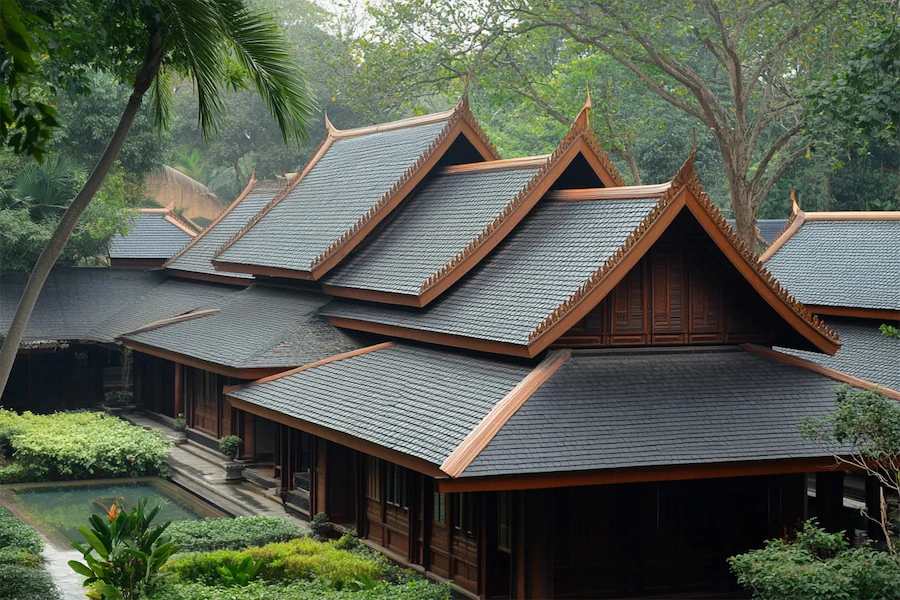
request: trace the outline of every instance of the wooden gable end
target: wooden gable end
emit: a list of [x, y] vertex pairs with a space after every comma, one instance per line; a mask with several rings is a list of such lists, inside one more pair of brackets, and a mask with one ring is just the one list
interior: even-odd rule
[[731, 265], [691, 216], [684, 211], [653, 246], [596, 307], [558, 339], [555, 346], [621, 346], [738, 344], [750, 342], [768, 344], [797, 340], [796, 335]]

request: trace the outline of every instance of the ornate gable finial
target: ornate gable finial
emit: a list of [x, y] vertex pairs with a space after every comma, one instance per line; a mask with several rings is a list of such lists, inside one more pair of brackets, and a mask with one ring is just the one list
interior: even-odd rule
[[590, 130], [589, 115], [592, 104], [590, 93], [588, 88], [585, 102], [581, 110], [573, 123], [572, 129], [580, 132]]
[[324, 118], [327, 132], [330, 134], [336, 131], [336, 128], [332, 123], [329, 118], [327, 114], [327, 110], [325, 111], [324, 112]]
[[795, 192], [795, 188], [792, 186], [790, 190], [790, 197], [792, 206], [791, 211], [792, 215], [798, 215], [801, 211], [799, 204], [796, 198]]

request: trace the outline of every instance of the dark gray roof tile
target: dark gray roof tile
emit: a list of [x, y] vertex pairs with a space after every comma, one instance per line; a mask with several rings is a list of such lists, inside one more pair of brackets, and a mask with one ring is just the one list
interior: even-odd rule
[[193, 237], [166, 219], [167, 214], [158, 212], [142, 212], [132, 218], [132, 228], [126, 236], [116, 235], [110, 242], [108, 252], [110, 259], [168, 259], [190, 241]]

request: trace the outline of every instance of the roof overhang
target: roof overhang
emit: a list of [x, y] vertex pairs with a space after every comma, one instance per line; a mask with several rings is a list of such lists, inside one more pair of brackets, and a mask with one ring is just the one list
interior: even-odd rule
[[126, 347], [132, 350], [195, 368], [225, 376], [248, 380], [253, 380], [273, 375], [292, 368], [290, 367], [239, 367], [215, 363], [165, 349], [154, 347], [131, 339], [121, 338], [121, 343]]

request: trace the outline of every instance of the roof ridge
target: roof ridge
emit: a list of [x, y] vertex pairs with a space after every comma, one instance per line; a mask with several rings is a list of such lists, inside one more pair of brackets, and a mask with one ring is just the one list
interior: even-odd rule
[[190, 240], [177, 252], [162, 265], [163, 268], [169, 268], [175, 260], [181, 257], [190, 247], [201, 239], [232, 211], [235, 207], [239, 205], [254, 188], [257, 182], [255, 171], [251, 176], [249, 182], [235, 200], [214, 219], [209, 225]]
[[339, 129], [333, 125], [326, 115], [326, 127], [330, 135], [338, 139], [368, 135], [408, 128], [422, 125], [431, 124], [450, 119], [456, 109], [456, 105], [455, 107], [442, 111], [421, 115], [413, 116], [377, 124], [346, 129]]
[[146, 324], [135, 329], [119, 335], [118, 337], [122, 337], [144, 332], [185, 321], [208, 316], [220, 312], [220, 308], [205, 309], [192, 311], [176, 316], [163, 319]]
[[452, 478], [458, 478], [522, 406], [571, 356], [571, 351], [567, 349], [549, 351], [547, 356], [536, 366], [496, 404], [442, 463], [440, 469]]
[[787, 240], [793, 233], [793, 232], [782, 241], [778, 242], [794, 225], [795, 221], [799, 220], [797, 228], [803, 223], [805, 213], [802, 211], [793, 211], [783, 227], [775, 237], [769, 243], [760, 255], [759, 260], [763, 263], [774, 254]]
[[[532, 177], [503, 208], [488, 225], [483, 228], [466, 246], [422, 283], [419, 291], [420, 295], [433, 287], [478, 249], [522, 204], [544, 177], [558, 164], [569, 149], [580, 139], [585, 140], [591, 150], [598, 154], [602, 164], [607, 165], [602, 161], [605, 154], [595, 141], [592, 146], [588, 138], [594, 139], [586, 117], [590, 104], [588, 98], [588, 103], [572, 124], [564, 137]], [[609, 174], [615, 179], [620, 178], [614, 168]]]
[[848, 221], [871, 220], [882, 220], [887, 221], [900, 220], [900, 211], [818, 211], [814, 212], [806, 212], [806, 221]]
[[178, 218], [174, 213], [168, 213], [163, 216], [164, 220], [176, 226], [180, 230], [187, 234], [192, 238], [196, 237], [199, 233], [192, 229], [185, 223]]
[[645, 199], [658, 197], [665, 193], [672, 185], [671, 181], [660, 184], [637, 185], [629, 186], [573, 189], [551, 191], [547, 196], [548, 200], [563, 201], [587, 201], [609, 199]]
[[418, 158], [382, 196], [373, 206], [348, 229], [312, 261], [309, 268], [311, 272], [335, 253], [352, 237], [370, 221], [390, 200], [396, 193], [421, 167], [447, 138], [458, 123], [465, 122], [473, 128], [477, 134], [497, 158], [500, 158], [495, 148], [481, 128], [470, 109], [467, 96], [464, 96], [454, 109], [441, 131]]

